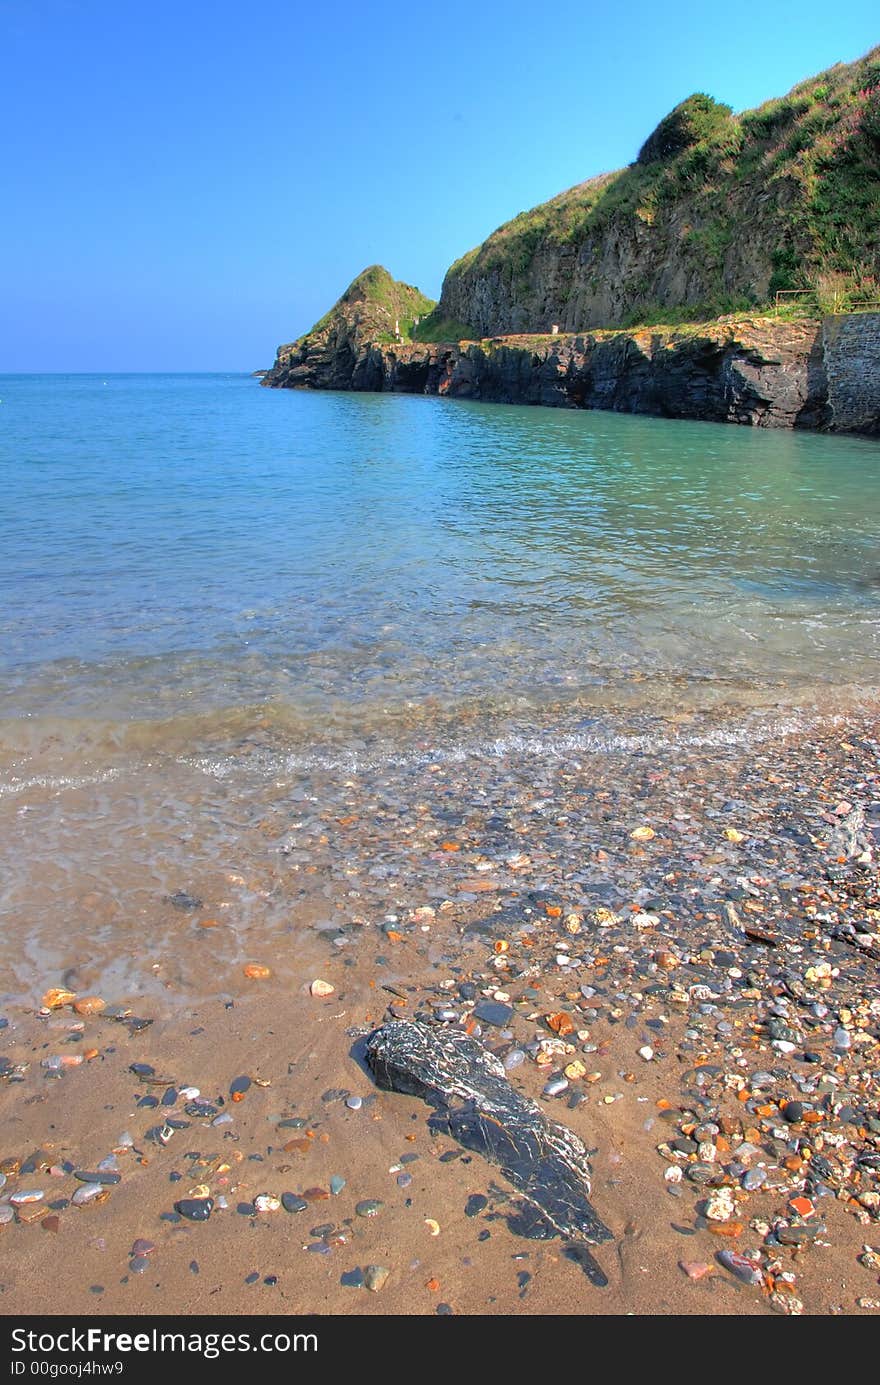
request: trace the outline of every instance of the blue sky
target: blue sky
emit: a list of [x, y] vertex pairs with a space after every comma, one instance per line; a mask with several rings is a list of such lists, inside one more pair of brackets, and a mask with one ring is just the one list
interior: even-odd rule
[[0, 234], [0, 370], [247, 370], [271, 364], [276, 345], [308, 329], [363, 267], [375, 261], [436, 297], [447, 265], [508, 218], [592, 174], [629, 163], [660, 117], [693, 90], [703, 90], [741, 110], [786, 91], [799, 80], [837, 61], [852, 61], [880, 40], [876, 1], [843, 3], [664, 3], [521, 2], [353, 3], [245, 6], [241, 1], [0, 0], [0, 111], [3, 134]]

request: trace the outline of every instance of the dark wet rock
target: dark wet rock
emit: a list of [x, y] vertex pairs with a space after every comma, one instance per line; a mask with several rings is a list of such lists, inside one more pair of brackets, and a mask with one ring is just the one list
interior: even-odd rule
[[242, 1075], [235, 1078], [230, 1084], [229, 1092], [233, 1096], [238, 1095], [242, 1095], [248, 1091], [252, 1085], [251, 1078], [246, 1075]]
[[608, 1283], [608, 1278], [592, 1256], [581, 1243], [572, 1243], [565, 1246], [563, 1250], [564, 1257], [578, 1265], [591, 1283], [598, 1287], [606, 1287]]
[[468, 1199], [464, 1209], [466, 1217], [471, 1218], [475, 1217], [488, 1206], [488, 1199], [485, 1195], [479, 1194], [473, 1194]]
[[296, 1213], [306, 1210], [309, 1204], [305, 1199], [291, 1192], [284, 1192], [281, 1196], [281, 1202], [283, 1209], [289, 1213]]
[[340, 1278], [340, 1284], [344, 1287], [348, 1287], [361, 1288], [365, 1286], [364, 1273], [360, 1267], [357, 1267], [352, 1270], [344, 1272]]
[[429, 1122], [433, 1131], [442, 1131], [499, 1166], [512, 1184], [552, 1225], [559, 1234], [599, 1243], [612, 1237], [589, 1202], [590, 1172], [586, 1148], [573, 1132], [547, 1118], [537, 1105], [511, 1087], [501, 1064], [466, 1034], [428, 1028], [401, 1020], [378, 1029], [367, 1042], [367, 1060], [380, 1087], [421, 1097], [440, 1110]]
[[199, 1222], [208, 1220], [214, 1207], [214, 1198], [206, 1197], [204, 1198], [193, 1198], [183, 1199], [175, 1203], [175, 1209], [179, 1215], [188, 1220]]
[[199, 898], [183, 890], [179, 890], [171, 895], [165, 897], [165, 902], [169, 903], [173, 908], [182, 911], [196, 910], [203, 907], [203, 901]]
[[513, 1014], [513, 1008], [501, 1002], [488, 1000], [482, 1000], [474, 1008], [472, 1016], [482, 1022], [501, 1028], [506, 1026]]

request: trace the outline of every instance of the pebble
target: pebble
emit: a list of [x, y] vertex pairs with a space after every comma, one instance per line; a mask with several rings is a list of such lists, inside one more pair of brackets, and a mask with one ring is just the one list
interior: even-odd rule
[[104, 1011], [106, 1007], [106, 1003], [101, 997], [95, 996], [86, 996], [88, 997], [77, 998], [73, 1003], [73, 1008], [76, 1014], [83, 1016], [92, 1016], [97, 1015]]
[[756, 1263], [739, 1252], [726, 1249], [718, 1252], [716, 1258], [720, 1264], [734, 1274], [736, 1278], [747, 1284], [758, 1286], [763, 1285], [763, 1277]]
[[83, 1183], [73, 1194], [71, 1200], [74, 1205], [79, 1206], [83, 1206], [107, 1193], [100, 1183]]
[[183, 1199], [175, 1203], [175, 1209], [179, 1215], [190, 1221], [201, 1222], [209, 1219], [214, 1206], [214, 1200], [210, 1197], [200, 1197]]
[[257, 1212], [276, 1212], [281, 1206], [281, 1200], [273, 1194], [258, 1194], [254, 1199], [254, 1207]]
[[364, 1283], [367, 1289], [372, 1292], [379, 1292], [385, 1286], [390, 1274], [390, 1270], [386, 1267], [374, 1265], [369, 1265], [364, 1268]]
[[543, 1095], [547, 1097], [555, 1097], [568, 1089], [569, 1083], [565, 1077], [559, 1077], [552, 1080], [545, 1084], [543, 1091]]
[[472, 1012], [473, 1017], [485, 1023], [501, 1028], [506, 1026], [513, 1014], [512, 1006], [500, 1002], [489, 1000], [481, 1000], [474, 1008]]
[[710, 1221], [725, 1222], [731, 1218], [735, 1210], [735, 1204], [734, 1195], [731, 1189], [727, 1187], [721, 1187], [712, 1193], [705, 1206], [705, 1215]]
[[374, 1199], [367, 1199], [357, 1202], [355, 1209], [356, 1215], [365, 1218], [372, 1218], [378, 1216], [385, 1204], [382, 1201]]
[[336, 988], [330, 983], [321, 979], [314, 979], [310, 986], [310, 994], [314, 997], [323, 998], [334, 994]]
[[363, 1099], [359, 1096], [355, 1095], [347, 1098], [345, 1104], [348, 1108], [355, 1111], [360, 1110], [363, 1104]]

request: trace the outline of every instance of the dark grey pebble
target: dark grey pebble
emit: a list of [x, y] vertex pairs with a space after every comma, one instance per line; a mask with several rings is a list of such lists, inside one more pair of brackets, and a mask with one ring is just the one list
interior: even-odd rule
[[230, 1085], [230, 1095], [245, 1093], [249, 1090], [252, 1084], [250, 1076], [244, 1075], [240, 1075], [233, 1080]]
[[306, 1118], [293, 1117], [286, 1118], [278, 1122], [278, 1129], [303, 1129], [307, 1124]]
[[194, 1260], [189, 1263], [189, 1268], [192, 1273], [196, 1275], [200, 1273], [200, 1268], [197, 1261]]
[[263, 1281], [264, 1285], [271, 1287], [275, 1286], [278, 1282], [278, 1276], [273, 1274], [265, 1277]]
[[481, 1212], [488, 1206], [488, 1198], [480, 1194], [474, 1194], [469, 1197], [465, 1206], [465, 1215], [470, 1218], [476, 1217]]
[[149, 1266], [149, 1259], [144, 1256], [138, 1256], [131, 1259], [129, 1267], [131, 1271], [136, 1274], [142, 1274]]
[[405, 1188], [411, 1185], [413, 1179], [411, 1174], [402, 1172], [403, 1173], [398, 1174], [396, 1180], [398, 1187]]
[[140, 1077], [151, 1077], [155, 1075], [155, 1068], [148, 1064], [136, 1062], [129, 1065], [129, 1069], [132, 1073]]
[[260, 1277], [259, 1272], [254, 1271], [245, 1276], [244, 1282], [249, 1285], [257, 1282]]
[[252, 1216], [256, 1215], [256, 1209], [253, 1202], [242, 1201], [237, 1204], [236, 1210], [239, 1215], [246, 1216]]
[[782, 1109], [783, 1118], [789, 1123], [797, 1123], [801, 1121], [803, 1117], [805, 1108], [803, 1104], [799, 1101], [787, 1101]]
[[826, 1229], [825, 1225], [819, 1222], [777, 1228], [775, 1233], [776, 1237], [781, 1244], [794, 1246], [806, 1244], [825, 1233]]
[[453, 1315], [453, 1309], [447, 1302], [440, 1302], [435, 1309], [437, 1315]]
[[169, 1107], [175, 1105], [178, 1099], [178, 1093], [176, 1089], [172, 1087], [167, 1089], [163, 1095], [161, 1104], [166, 1107]]
[[340, 1278], [340, 1284], [345, 1287], [352, 1287], [359, 1288], [364, 1287], [364, 1277], [363, 1272], [359, 1266], [354, 1269], [343, 1273]]
[[321, 1101], [326, 1104], [344, 1100], [351, 1095], [350, 1091], [346, 1089], [329, 1089], [322, 1094]]
[[473, 1008], [473, 1017], [481, 1021], [502, 1028], [507, 1024], [513, 1014], [513, 1008], [500, 1002], [488, 1000], [482, 1000]]
[[214, 1207], [214, 1198], [192, 1198], [184, 1199], [175, 1203], [175, 1209], [180, 1215], [188, 1220], [200, 1222], [208, 1220]]
[[179, 890], [171, 895], [165, 897], [166, 901], [174, 908], [182, 911], [200, 909], [204, 902], [199, 898], [185, 891]]
[[291, 1192], [284, 1192], [281, 1196], [281, 1202], [284, 1209], [289, 1213], [296, 1213], [305, 1210], [309, 1205], [306, 1200]]
[[76, 1170], [73, 1175], [79, 1182], [114, 1186], [121, 1182], [121, 1175], [117, 1173], [94, 1171], [86, 1171]]

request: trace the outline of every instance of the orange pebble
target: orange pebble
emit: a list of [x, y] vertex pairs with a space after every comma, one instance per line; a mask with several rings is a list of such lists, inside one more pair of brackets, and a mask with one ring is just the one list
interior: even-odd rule
[[266, 979], [272, 976], [270, 968], [264, 965], [251, 963], [246, 965], [243, 969], [244, 975], [249, 979]]

